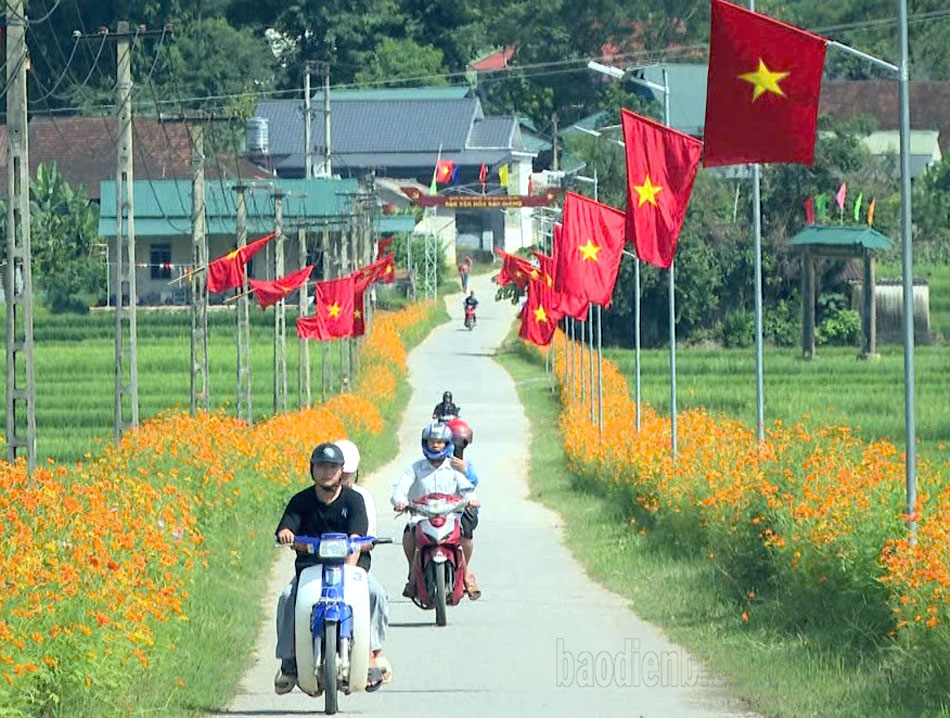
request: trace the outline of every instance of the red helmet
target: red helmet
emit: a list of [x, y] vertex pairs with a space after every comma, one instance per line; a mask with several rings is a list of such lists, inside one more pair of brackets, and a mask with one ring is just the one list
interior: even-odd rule
[[453, 443], [457, 449], [464, 450], [467, 446], [473, 442], [473, 434], [472, 430], [466, 422], [459, 418], [455, 418], [447, 424], [452, 433], [453, 439]]

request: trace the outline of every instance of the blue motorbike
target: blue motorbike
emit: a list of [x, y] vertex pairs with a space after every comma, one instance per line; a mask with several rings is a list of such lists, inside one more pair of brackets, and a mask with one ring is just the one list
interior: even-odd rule
[[362, 568], [345, 564], [346, 557], [368, 544], [392, 542], [388, 539], [352, 538], [340, 533], [326, 533], [319, 537], [295, 536], [293, 544], [296, 551], [316, 555], [320, 564], [305, 568], [299, 575], [295, 611], [295, 648], [298, 672], [297, 685], [310, 696], [325, 694], [325, 714], [336, 714], [338, 707], [338, 691], [348, 694], [365, 690], [369, 665], [370, 643], [370, 605], [366, 572]]

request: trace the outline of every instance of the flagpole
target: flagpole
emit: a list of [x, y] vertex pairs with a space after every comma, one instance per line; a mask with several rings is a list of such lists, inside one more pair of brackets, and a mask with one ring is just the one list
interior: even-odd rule
[[917, 499], [917, 471], [915, 409], [914, 320], [911, 184], [909, 159], [910, 158], [909, 57], [907, 0], [899, 0], [899, 91], [900, 137], [901, 211], [903, 303], [904, 380], [905, 398], [905, 449], [906, 509], [911, 544], [916, 543], [917, 521], [915, 516]]
[[[755, 301], [755, 369], [756, 391], [756, 416], [757, 438], [759, 442], [764, 441], [764, 407], [763, 384], [764, 363], [763, 354], [763, 331], [761, 237], [761, 184], [760, 165], [756, 163], [753, 167], [753, 211], [754, 233], [754, 269]], [[749, 0], [749, 9], [755, 12], [755, 0]]]
[[588, 307], [588, 348], [589, 356], [588, 369], [588, 385], [590, 404], [590, 421], [593, 426], [595, 420], [593, 387], [594, 379], [594, 335], [593, 328], [594, 310], [594, 306], [591, 302]]
[[669, 270], [669, 315], [670, 349], [670, 369], [671, 381], [670, 385], [671, 417], [671, 455], [676, 458], [678, 447], [677, 418], [676, 379], [676, 341], [675, 318], [675, 292], [674, 269], [675, 262], [671, 262]]
[[598, 430], [600, 435], [603, 436], [603, 378], [602, 363], [603, 359], [602, 350], [602, 307], [598, 305], [597, 310], [597, 342], [598, 364]]
[[634, 331], [635, 353], [635, 423], [638, 434], [641, 427], [641, 418], [642, 414], [641, 403], [641, 298], [640, 275], [640, 260], [635, 255], [634, 260], [635, 271], [634, 282]]

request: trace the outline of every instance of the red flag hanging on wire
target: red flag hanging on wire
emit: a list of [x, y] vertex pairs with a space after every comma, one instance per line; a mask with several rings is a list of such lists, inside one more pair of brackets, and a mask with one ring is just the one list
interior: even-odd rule
[[530, 279], [540, 277], [539, 269], [527, 260], [497, 248], [496, 253], [503, 261], [503, 266], [496, 278], [496, 283], [500, 286], [505, 286], [510, 283], [514, 283], [518, 289], [524, 289]]
[[562, 217], [563, 228], [555, 249], [555, 288], [563, 294], [573, 295], [604, 307], [609, 306], [618, 271], [624, 245], [625, 214], [621, 211], [572, 192], [566, 192]]
[[549, 289], [543, 279], [530, 280], [528, 285], [527, 298], [522, 310], [519, 336], [532, 343], [544, 346], [550, 344], [557, 326], [560, 314], [553, 305], [553, 289]]
[[253, 241], [243, 248], [234, 250], [210, 262], [207, 268], [207, 286], [209, 292], [217, 293], [243, 286], [246, 263], [256, 254], [272, 239], [276, 236], [276, 231]]
[[309, 265], [297, 271], [272, 281], [250, 279], [249, 284], [256, 296], [261, 308], [273, 305], [291, 293], [305, 285], [313, 270], [313, 265]]
[[639, 258], [656, 266], [667, 268], [672, 264], [702, 151], [702, 141], [624, 109], [621, 112], [626, 153], [627, 183], [626, 238], [634, 243]]
[[298, 334], [301, 338], [309, 338], [322, 340], [350, 336], [353, 330], [354, 310], [354, 283], [352, 275], [339, 279], [317, 282], [315, 291], [316, 301], [316, 312], [314, 316], [298, 318], [297, 322]]
[[823, 38], [723, 0], [712, 0], [711, 26], [704, 139], [705, 145], [704, 166], [784, 162], [813, 165], [818, 103], [827, 41]]
[[353, 308], [353, 325], [352, 336], [356, 337], [365, 335], [364, 297], [365, 292], [354, 289]]
[[377, 260], [381, 258], [390, 251], [390, 248], [394, 240], [394, 236], [388, 236], [380, 239], [377, 244]]

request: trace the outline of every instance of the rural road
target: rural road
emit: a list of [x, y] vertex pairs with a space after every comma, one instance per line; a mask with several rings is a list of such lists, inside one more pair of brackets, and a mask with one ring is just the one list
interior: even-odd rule
[[[474, 443], [467, 453], [475, 462], [481, 482], [477, 491], [483, 503], [472, 565], [484, 593], [480, 600], [448, 608], [448, 627], [436, 628], [432, 611], [424, 612], [400, 595], [406, 578], [405, 561], [399, 545], [376, 547], [372, 565], [389, 595], [390, 627], [385, 652], [393, 664], [394, 680], [374, 693], [340, 697], [340, 714], [406, 716], [420, 712], [483, 716], [747, 716], [699, 663], [630, 611], [625, 601], [591, 581], [562, 544], [557, 514], [527, 499], [529, 425], [510, 376], [491, 358], [510, 326], [516, 309], [493, 301], [494, 287], [485, 276], [473, 278], [472, 285], [480, 299], [478, 325], [472, 333], [462, 329], [461, 294], [449, 297], [450, 323], [436, 329], [408, 358], [413, 393], [399, 429], [399, 458], [364, 480], [376, 499], [380, 536], [400, 537], [405, 519], [393, 519], [388, 498], [393, 479], [404, 466], [420, 457], [419, 434], [444, 390], [451, 390], [463, 416], [474, 429]], [[254, 663], [243, 678], [232, 702], [218, 714], [237, 716], [295, 716], [323, 711], [323, 698], [310, 698], [298, 690], [281, 697], [273, 693], [275, 629], [273, 616], [278, 596], [292, 572], [292, 554], [283, 551], [271, 575]]]

